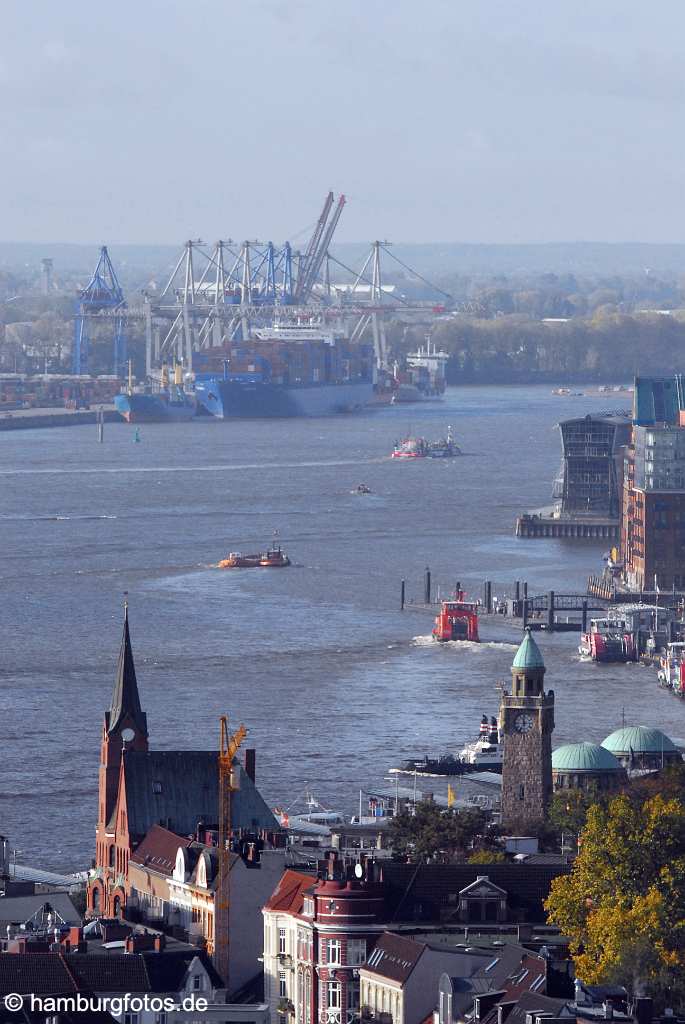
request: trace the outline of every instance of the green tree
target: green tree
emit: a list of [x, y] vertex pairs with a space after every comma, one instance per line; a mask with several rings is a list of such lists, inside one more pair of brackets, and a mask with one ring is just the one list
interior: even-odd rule
[[604, 797], [596, 787], [591, 787], [587, 789], [571, 789], [556, 792], [552, 799], [549, 812], [549, 822], [554, 831], [556, 838], [560, 841], [562, 837], [570, 836], [575, 841], [585, 826], [589, 809], [594, 804], [603, 802]]
[[623, 793], [604, 806], [596, 804], [588, 808], [586, 824], [580, 835], [579, 852], [570, 875], [555, 878], [546, 905], [550, 922], [557, 925], [570, 939], [578, 976], [588, 983], [618, 982], [638, 992], [641, 985], [662, 1006], [685, 1002], [685, 929], [685, 803], [658, 794], [639, 804]]
[[389, 826], [389, 839], [391, 848], [396, 856], [418, 863], [433, 861], [446, 862], [463, 859], [467, 850], [473, 845], [475, 839], [485, 833], [487, 826], [487, 815], [477, 808], [460, 811], [444, 810], [430, 800], [424, 800], [417, 804], [413, 813], [407, 810], [394, 817]]

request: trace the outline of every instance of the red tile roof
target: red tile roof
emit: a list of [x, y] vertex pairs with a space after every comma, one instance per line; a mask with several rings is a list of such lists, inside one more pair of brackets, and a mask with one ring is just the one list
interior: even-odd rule
[[149, 868], [162, 875], [171, 876], [174, 870], [177, 852], [179, 847], [188, 848], [194, 840], [185, 836], [181, 836], [159, 825], [153, 825], [130, 857], [131, 861]]
[[265, 910], [302, 914], [305, 892], [313, 886], [316, 880], [314, 876], [287, 868], [272, 895], [265, 905]]

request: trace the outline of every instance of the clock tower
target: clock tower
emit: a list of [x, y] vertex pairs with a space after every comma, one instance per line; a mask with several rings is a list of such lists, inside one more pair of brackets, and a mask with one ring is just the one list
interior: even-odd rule
[[500, 706], [499, 725], [504, 744], [502, 791], [502, 824], [504, 828], [520, 830], [538, 823], [546, 817], [552, 793], [551, 737], [554, 726], [554, 691], [544, 691], [545, 666], [542, 655], [530, 629], [526, 629], [524, 637], [512, 664], [512, 694], [502, 693]]

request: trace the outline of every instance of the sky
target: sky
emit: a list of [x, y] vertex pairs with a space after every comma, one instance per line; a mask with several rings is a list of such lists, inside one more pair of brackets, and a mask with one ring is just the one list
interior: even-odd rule
[[595, 0], [269, 0], [119, 0], [115, 3], [2, 0], [0, 27], [0, 241], [177, 244], [190, 237], [305, 241], [329, 189], [348, 197], [336, 237], [339, 242], [384, 239], [401, 242], [685, 241], [683, 102], [685, 98], [685, 4], [680, 0]]

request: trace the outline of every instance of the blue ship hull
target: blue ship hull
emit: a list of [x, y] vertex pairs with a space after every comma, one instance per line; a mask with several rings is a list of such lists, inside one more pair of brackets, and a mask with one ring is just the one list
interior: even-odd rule
[[372, 381], [362, 380], [338, 384], [289, 385], [277, 384], [266, 381], [238, 381], [216, 377], [195, 380], [195, 392], [199, 403], [216, 418], [262, 418], [307, 416], [314, 417], [352, 411], [366, 405], [374, 395]]
[[164, 391], [156, 394], [118, 394], [114, 400], [115, 408], [128, 423], [142, 423], [176, 421], [184, 422], [189, 420], [196, 414], [196, 403], [194, 399], [184, 394], [171, 398]]

